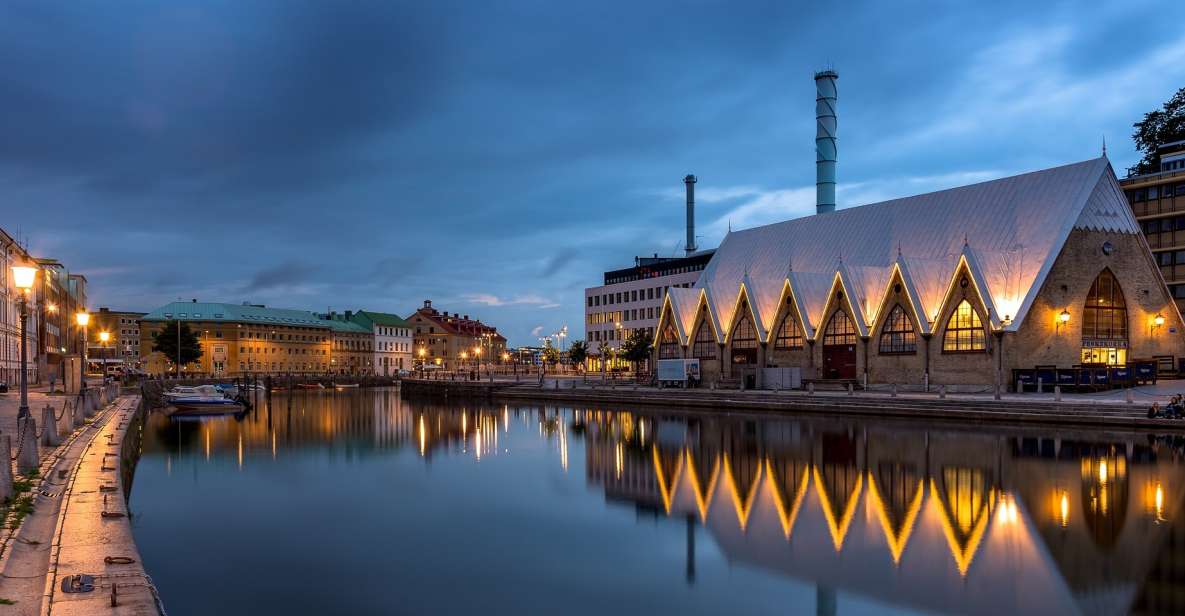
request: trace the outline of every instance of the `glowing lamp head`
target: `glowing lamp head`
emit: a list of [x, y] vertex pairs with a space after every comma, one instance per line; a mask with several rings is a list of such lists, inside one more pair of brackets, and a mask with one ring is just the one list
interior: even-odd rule
[[511, 356], [507, 353], [503, 353], [501, 357], [504, 360], [508, 360], [510, 357]]
[[89, 313], [85, 312], [78, 312], [76, 315], [76, 322], [79, 326], [84, 327], [88, 325], [90, 317]]
[[1163, 326], [1165, 322], [1165, 318], [1162, 314], [1157, 314], [1153, 320], [1154, 324], [1158, 327]]
[[110, 339], [110, 333], [106, 331], [104, 331], [99, 333], [99, 338], [101, 342], [105, 343], [109, 341]]
[[33, 267], [23, 266], [12, 266], [14, 284], [17, 289], [26, 291], [32, 288], [36, 278], [37, 269]]
[[479, 356], [480, 356], [481, 352], [481, 350], [479, 347], [475, 347], [473, 351], [474, 355]]
[[1071, 316], [1069, 312], [1065, 310], [1063, 310], [1058, 317], [1060, 323], [1065, 324], [1069, 322]]

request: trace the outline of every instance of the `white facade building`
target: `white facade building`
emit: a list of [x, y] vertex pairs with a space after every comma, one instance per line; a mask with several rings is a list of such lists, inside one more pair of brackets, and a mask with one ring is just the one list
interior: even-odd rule
[[615, 351], [621, 347], [621, 342], [635, 330], [643, 329], [652, 339], [658, 323], [666, 290], [671, 287], [688, 288], [694, 285], [713, 254], [714, 250], [704, 250], [686, 257], [670, 258], [650, 257], [637, 257], [635, 267], [605, 272], [603, 285], [585, 289], [585, 338], [591, 358], [588, 366], [589, 370], [600, 370], [599, 349], [603, 342]]
[[[0, 229], [0, 383], [5, 383], [11, 388], [18, 388], [20, 380], [20, 331], [19, 293], [14, 284], [11, 267], [18, 265], [32, 265], [34, 260], [11, 236]], [[40, 346], [37, 335], [38, 329], [35, 316], [38, 298], [37, 293], [38, 285], [34, 285], [34, 289], [28, 299], [29, 318], [27, 325], [27, 370], [30, 384], [38, 382], [38, 350]]]
[[385, 376], [397, 374], [399, 370], [412, 370], [412, 360], [413, 338], [409, 324], [402, 318], [393, 314], [368, 311], [359, 311], [348, 316], [351, 321], [370, 329], [374, 337], [374, 374]]

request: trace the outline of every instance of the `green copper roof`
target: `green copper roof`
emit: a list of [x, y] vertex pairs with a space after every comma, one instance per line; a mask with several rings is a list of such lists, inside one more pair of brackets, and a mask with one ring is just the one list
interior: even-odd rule
[[395, 314], [367, 311], [359, 311], [353, 315], [352, 320], [357, 323], [366, 327], [371, 327], [378, 325], [389, 327], [409, 328], [409, 325], [406, 320]]
[[190, 321], [222, 321], [234, 323], [304, 327], [332, 328], [330, 322], [319, 318], [311, 312], [298, 310], [271, 308], [249, 305], [197, 302], [173, 302], [154, 310], [142, 317], [140, 321], [166, 321], [171, 320]]

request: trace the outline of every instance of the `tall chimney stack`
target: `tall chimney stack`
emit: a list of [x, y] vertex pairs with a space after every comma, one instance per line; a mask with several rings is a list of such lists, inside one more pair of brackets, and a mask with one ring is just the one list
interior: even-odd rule
[[836, 82], [838, 75], [834, 70], [824, 70], [816, 73], [814, 77], [817, 92], [816, 101], [816, 115], [817, 125], [816, 144], [817, 166], [817, 198], [816, 202], [817, 214], [833, 212], [836, 206], [835, 192], [836, 178], [835, 170], [837, 158], [837, 124], [836, 107], [837, 95]]
[[685, 251], [688, 256], [697, 251], [695, 236], [694, 201], [694, 186], [698, 179], [694, 175], [688, 174], [684, 179], [686, 191], [686, 234]]

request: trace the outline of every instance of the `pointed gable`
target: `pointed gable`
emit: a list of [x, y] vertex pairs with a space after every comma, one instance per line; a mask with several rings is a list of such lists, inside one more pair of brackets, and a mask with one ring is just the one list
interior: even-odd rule
[[770, 330], [777, 311], [776, 303], [788, 279], [804, 311], [801, 317], [810, 330], [819, 326], [835, 272], [846, 270], [842, 276], [863, 326], [873, 320], [893, 263], [901, 264], [920, 305], [919, 314], [933, 322], [961, 259], [967, 259], [995, 327], [1017, 329], [1071, 230], [1075, 227], [1134, 233], [1139, 231], [1106, 158], [1100, 158], [957, 188], [816, 215], [729, 233], [705, 268], [695, 287], [704, 289], [716, 323], [733, 323], [742, 281], [763, 329]]

